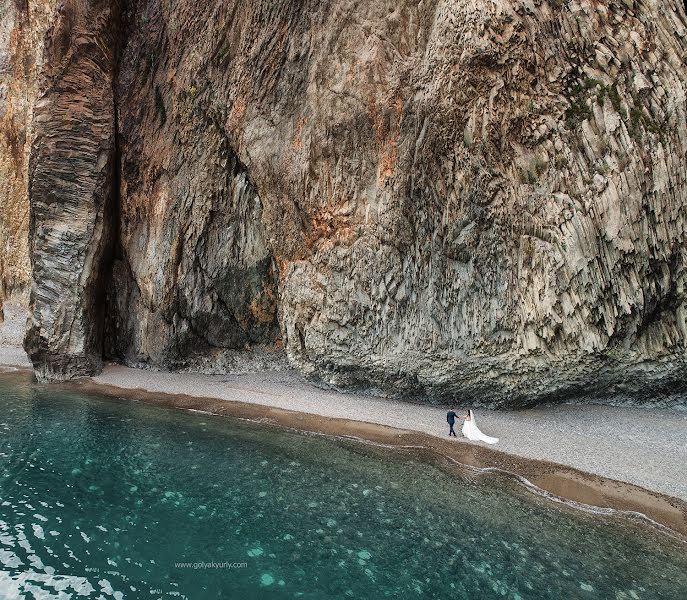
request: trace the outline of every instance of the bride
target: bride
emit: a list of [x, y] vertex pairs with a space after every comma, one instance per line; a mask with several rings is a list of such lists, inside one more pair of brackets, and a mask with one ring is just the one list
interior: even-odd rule
[[498, 438], [488, 436], [482, 433], [477, 426], [473, 412], [470, 409], [466, 415], [462, 429], [463, 436], [470, 440], [477, 441], [481, 441], [490, 444], [494, 444], [498, 442]]

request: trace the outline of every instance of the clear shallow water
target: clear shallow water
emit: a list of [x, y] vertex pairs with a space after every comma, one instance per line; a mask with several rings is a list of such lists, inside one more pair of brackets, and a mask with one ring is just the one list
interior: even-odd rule
[[687, 588], [687, 554], [685, 545], [644, 526], [582, 513], [532, 496], [512, 483], [467, 475], [463, 478], [421, 461], [368, 446], [291, 433], [231, 420], [31, 386], [26, 379], [0, 375], [0, 598], [84, 597], [97, 598], [384, 598], [683, 599]]

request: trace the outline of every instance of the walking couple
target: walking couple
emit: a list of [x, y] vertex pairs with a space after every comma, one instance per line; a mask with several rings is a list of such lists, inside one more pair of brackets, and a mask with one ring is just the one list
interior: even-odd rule
[[447, 412], [447, 422], [449, 425], [449, 436], [457, 437], [454, 426], [457, 419], [464, 419], [462, 430], [463, 436], [470, 440], [477, 441], [482, 441], [489, 444], [494, 444], [498, 442], [498, 438], [491, 437], [484, 434], [478, 429], [473, 412], [470, 410], [463, 416], [458, 416], [453, 407]]

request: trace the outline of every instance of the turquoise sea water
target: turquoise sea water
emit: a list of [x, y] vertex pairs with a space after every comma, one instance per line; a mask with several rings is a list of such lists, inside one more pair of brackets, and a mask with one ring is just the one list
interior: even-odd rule
[[538, 498], [513, 483], [468, 473], [461, 475], [408, 456], [361, 444], [287, 432], [256, 424], [33, 386], [24, 377], [0, 375], [0, 598], [307, 598], [382, 598], [683, 599], [687, 590], [687, 547], [647, 526], [613, 518], [591, 515]]

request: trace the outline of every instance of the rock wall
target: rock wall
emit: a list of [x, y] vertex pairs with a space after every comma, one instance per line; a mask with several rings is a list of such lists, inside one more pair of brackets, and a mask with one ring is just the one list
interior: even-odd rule
[[[130, 363], [172, 367], [199, 366], [218, 372], [233, 366], [236, 350], [273, 345], [278, 335], [276, 266], [265, 238], [261, 199], [245, 164], [237, 154], [230, 137], [231, 130], [218, 111], [229, 93], [219, 71], [200, 74], [194, 70], [204, 65], [193, 57], [213, 50], [200, 45], [210, 38], [202, 19], [213, 25], [223, 9], [210, 4], [204, 9], [184, 3], [139, 2], [129, 14], [130, 33], [121, 61], [121, 71], [116, 85], [119, 124], [120, 179], [119, 248], [111, 294], [111, 354]], [[197, 47], [189, 41], [199, 35], [201, 42]]]
[[30, 307], [31, 312], [24, 345], [39, 380], [58, 380], [96, 372], [102, 365], [106, 283], [114, 240], [116, 191], [115, 136], [116, 131], [113, 86], [119, 42], [120, 10], [117, 2], [96, 0], [89, 2], [76, 2], [60, 6], [46, 35], [41, 87], [34, 109], [34, 135], [29, 176], [30, 212], [30, 246], [33, 274]]
[[31, 276], [28, 242], [28, 222], [29, 206], [27, 189], [28, 161], [31, 135], [32, 107], [37, 85], [37, 76], [41, 65], [43, 38], [53, 12], [54, 0], [32, 0], [28, 1], [0, 0], [0, 318], [4, 296], [14, 291], [22, 291], [28, 288]]
[[[64, 341], [74, 320], [42, 321], [41, 315], [86, 314], [99, 285], [84, 286], [90, 275], [109, 270], [104, 251], [86, 258], [107, 234], [107, 186], [118, 200], [113, 214], [114, 264], [107, 296], [106, 355], [131, 363], [222, 370], [238, 348], [284, 346], [291, 364], [321, 384], [433, 399], [457, 395], [467, 402], [514, 406], [577, 395], [622, 399], [685, 398], [685, 291], [687, 22], [683, 2], [639, 0], [584, 1], [450, 0], [356, 2], [349, 0], [191, 3], [186, 0], [137, 0], [126, 8], [113, 99], [93, 85], [109, 124], [98, 129], [97, 150], [108, 149], [100, 171], [90, 148], [78, 161], [33, 147], [32, 207], [37, 230], [58, 231], [67, 216], [85, 224], [67, 245], [58, 237], [52, 247], [34, 242], [35, 287], [34, 336], [46, 341], [33, 359], [40, 371], [48, 360], [82, 364], [81, 355]], [[45, 97], [91, 119], [92, 109], [73, 100], [75, 90], [50, 83]], [[56, 218], [41, 194], [66, 180], [69, 210]], [[100, 337], [82, 326], [75, 338], [99, 347]], [[98, 39], [101, 20], [90, 19], [82, 34]], [[96, 81], [111, 81], [113, 55], [108, 57]], [[57, 285], [65, 277], [75, 291], [70, 298]], [[54, 258], [66, 247], [74, 247], [64, 265]], [[117, 134], [113, 140], [111, 106], [116, 106]], [[62, 14], [77, 10], [78, 3], [67, 1]], [[74, 56], [92, 66], [75, 47]]]

